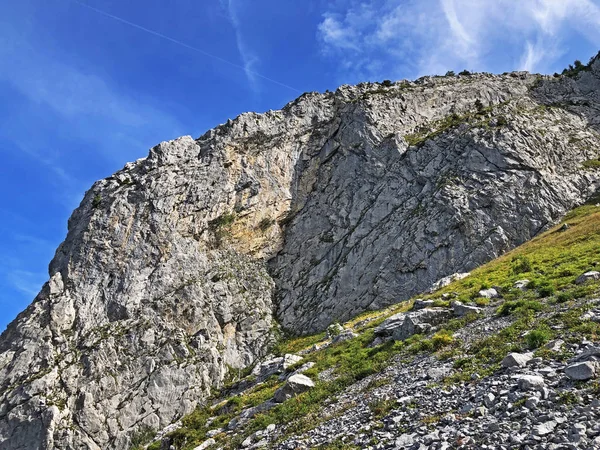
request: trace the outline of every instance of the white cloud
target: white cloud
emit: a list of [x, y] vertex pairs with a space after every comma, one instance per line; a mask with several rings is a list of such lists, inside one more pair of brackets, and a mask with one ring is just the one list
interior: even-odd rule
[[43, 273], [38, 273], [22, 270], [12, 270], [5, 274], [6, 281], [15, 289], [32, 298], [38, 294], [43, 284], [47, 279], [47, 274]]
[[259, 88], [258, 79], [259, 75], [256, 70], [259, 60], [255, 53], [250, 49], [245, 40], [242, 33], [242, 26], [239, 17], [238, 6], [236, 0], [221, 0], [221, 4], [225, 9], [228, 17], [233, 27], [235, 33], [237, 49], [243, 64], [244, 70], [249, 83], [254, 92], [258, 92]]
[[532, 71], [549, 70], [553, 61], [566, 51], [565, 36], [576, 35], [593, 44], [600, 46], [600, 9], [595, 1], [589, 0], [418, 0], [349, 0], [343, 8], [333, 7], [326, 11], [318, 28], [318, 35], [326, 54], [338, 58], [343, 66], [351, 67], [349, 75], [365, 78], [373, 77], [381, 78], [381, 72], [373, 72], [369, 67], [383, 68], [387, 75], [410, 78], [426, 74], [443, 73], [449, 69], [489, 70], [498, 54], [511, 59], [513, 66], [506, 69], [524, 69]]

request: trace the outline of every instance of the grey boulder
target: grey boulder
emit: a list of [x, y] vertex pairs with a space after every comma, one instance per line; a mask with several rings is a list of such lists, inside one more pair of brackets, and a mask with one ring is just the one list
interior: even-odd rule
[[287, 381], [286, 384], [277, 390], [274, 395], [274, 401], [278, 403], [282, 403], [288, 399], [300, 394], [309, 390], [315, 386], [313, 381], [306, 376], [301, 374], [291, 376]]

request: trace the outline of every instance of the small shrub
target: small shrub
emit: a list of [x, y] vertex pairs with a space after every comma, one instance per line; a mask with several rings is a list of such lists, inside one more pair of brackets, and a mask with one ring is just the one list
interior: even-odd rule
[[384, 80], [382, 83], [383, 86], [385, 87], [389, 87], [393, 86], [393, 82], [390, 80]]
[[102, 197], [98, 194], [93, 198], [92, 204], [92, 208], [94, 208], [95, 209], [99, 207], [102, 201]]
[[490, 303], [490, 299], [482, 297], [478, 297], [474, 299], [474, 301], [476, 305], [481, 307], [486, 306]]
[[600, 160], [596, 159], [591, 159], [593, 160], [588, 160], [583, 162], [582, 165], [584, 168], [589, 169], [595, 169], [600, 168]]
[[496, 118], [496, 125], [499, 127], [506, 126], [508, 125], [508, 121], [505, 116], [501, 115]]
[[464, 71], [459, 72], [459, 75], [466, 76], [470, 76], [471, 74], [471, 72], [467, 70], [462, 70]]
[[435, 350], [439, 350], [441, 348], [453, 345], [455, 343], [455, 339], [451, 332], [444, 330], [440, 330], [432, 336], [431, 341], [433, 346]]
[[395, 400], [385, 399], [379, 399], [372, 402], [368, 405], [375, 418], [381, 418], [388, 414], [392, 410], [396, 404]]
[[149, 442], [153, 439], [156, 433], [153, 429], [147, 426], [146, 425], [132, 435], [131, 439], [131, 446], [132, 450], [136, 450], [141, 449]]
[[448, 307], [450, 306], [450, 302], [448, 300], [436, 299], [435, 298], [433, 305], [435, 307]]
[[558, 401], [560, 404], [567, 405], [574, 405], [579, 403], [579, 399], [577, 395], [575, 393], [567, 391], [563, 391], [565, 392], [559, 392], [558, 397]]
[[538, 294], [540, 298], [545, 298], [551, 296], [555, 294], [555, 290], [554, 286], [550, 285], [549, 283], [545, 283], [545, 284], [540, 285], [538, 289]]
[[526, 336], [526, 340], [527, 344], [530, 349], [536, 349], [540, 347], [549, 341], [551, 337], [551, 332], [546, 328], [540, 328], [530, 331]]
[[209, 224], [211, 228], [216, 229], [229, 226], [230, 225], [235, 221], [236, 217], [237, 216], [233, 213], [225, 213], [210, 221]]
[[511, 270], [513, 274], [517, 275], [522, 273], [531, 272], [533, 268], [531, 261], [527, 256], [523, 255], [519, 255], [512, 258], [511, 263]]
[[572, 295], [568, 292], [560, 292], [556, 297], [556, 303], [564, 303], [572, 299], [573, 298]]
[[533, 300], [518, 300], [514, 301], [507, 301], [502, 304], [497, 310], [497, 314], [503, 316], [507, 316], [516, 312], [519, 313], [526, 313], [527, 311], [536, 312], [543, 310], [544, 306], [540, 302]]
[[445, 76], [449, 77], [453, 77], [455, 76], [455, 72], [451, 70], [450, 70], [446, 72]]

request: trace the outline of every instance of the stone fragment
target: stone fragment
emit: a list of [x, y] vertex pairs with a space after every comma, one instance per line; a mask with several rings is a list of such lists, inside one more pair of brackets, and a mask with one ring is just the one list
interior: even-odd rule
[[291, 376], [287, 381], [286, 384], [277, 390], [274, 395], [274, 402], [281, 403], [289, 399], [314, 387], [314, 383], [311, 379], [304, 375], [299, 374]]
[[421, 310], [427, 308], [431, 308], [433, 307], [435, 302], [434, 300], [430, 300], [416, 299], [413, 306], [413, 310]]
[[478, 292], [478, 295], [481, 297], [491, 299], [497, 298], [499, 295], [496, 289], [494, 288], [489, 288], [487, 289], [483, 289]]
[[533, 429], [533, 434], [539, 436], [545, 436], [553, 432], [557, 425], [557, 421], [552, 420], [534, 426]]
[[283, 370], [285, 370], [301, 361], [302, 361], [303, 357], [298, 355], [290, 354], [285, 354], [283, 358], [282, 367]]
[[585, 381], [596, 377], [598, 371], [598, 367], [597, 363], [590, 361], [586, 361], [578, 363], [572, 364], [568, 366], [564, 369], [564, 373], [572, 380]]
[[517, 378], [519, 390], [520, 389], [524, 391], [535, 390], [540, 390], [545, 387], [545, 383], [543, 378], [539, 376], [533, 375], [519, 375], [513, 378]]
[[214, 439], [210, 438], [198, 446], [193, 449], [196, 450], [204, 450], [215, 444], [216, 442]]
[[530, 280], [524, 279], [523, 280], [519, 280], [514, 283], [514, 288], [521, 290], [525, 290], [530, 283]]
[[485, 394], [483, 399], [484, 405], [488, 408], [490, 408], [494, 406], [496, 398], [495, 395], [489, 392]]
[[508, 368], [513, 367], [525, 367], [528, 361], [530, 361], [533, 357], [533, 353], [510, 353], [503, 359], [501, 363], [502, 367]]
[[579, 276], [575, 281], [576, 284], [583, 284], [591, 280], [596, 280], [600, 279], [600, 272], [596, 271], [589, 271]]
[[332, 343], [337, 343], [346, 341], [354, 338], [358, 336], [357, 334], [350, 330], [345, 330], [333, 338]]
[[470, 273], [456, 273], [442, 278], [436, 282], [431, 286], [430, 291], [432, 293], [450, 284], [455, 281], [463, 279], [470, 275]]
[[458, 317], [466, 316], [470, 314], [479, 314], [482, 312], [482, 308], [474, 306], [462, 304], [459, 300], [452, 303], [454, 315]]

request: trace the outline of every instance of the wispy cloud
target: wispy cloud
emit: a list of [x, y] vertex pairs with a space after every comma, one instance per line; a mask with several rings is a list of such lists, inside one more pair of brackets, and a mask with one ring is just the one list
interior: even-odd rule
[[232, 0], [220, 0], [222, 6], [227, 10], [229, 19], [232, 23], [235, 30], [238, 49], [243, 61], [244, 65], [242, 66], [200, 48], [188, 44], [179, 40], [140, 25], [77, 0], [70, 0], [75, 3], [96, 13], [117, 21], [134, 28], [178, 45], [210, 58], [221, 62], [232, 67], [244, 70], [249, 80], [255, 80], [259, 78], [293, 91], [298, 92], [302, 92], [297, 89], [286, 84], [264, 75], [256, 71], [253, 67], [258, 60], [250, 52], [241, 36], [240, 23]]
[[450, 69], [493, 70], [499, 56], [511, 59], [512, 68], [534, 71], [549, 70], [553, 62], [565, 52], [565, 38], [574, 34], [593, 44], [600, 45], [600, 9], [592, 0], [498, 0], [491, 2], [476, 0], [408, 0], [402, 3], [390, 0], [348, 0], [343, 7], [331, 7], [324, 14], [317, 31], [324, 54], [338, 59], [345, 74], [359, 78], [380, 78], [383, 73], [397, 77], [412, 77], [433, 73], [442, 73]]
[[239, 17], [238, 5], [235, 0], [221, 0], [221, 4], [225, 10], [228, 18], [231, 23], [235, 33], [237, 49], [242, 61], [244, 70], [249, 83], [252, 89], [255, 93], [259, 91], [259, 87], [256, 67], [260, 61], [253, 50], [249, 48], [243, 36], [242, 29], [242, 24]]
[[[186, 133], [185, 127], [173, 116], [156, 107], [153, 102], [118, 88], [115, 82], [100, 75], [95, 67], [85, 67], [65, 59], [52, 52], [40, 52], [39, 47], [28, 41], [29, 36], [18, 30], [14, 29], [0, 36], [0, 58], [7, 70], [0, 70], [0, 82], [18, 95], [23, 101], [14, 102], [13, 113], [0, 123], [0, 153], [18, 151], [29, 158], [32, 164], [44, 167], [56, 186], [52, 194], [69, 212], [80, 202], [83, 192], [99, 177], [108, 175], [128, 160], [133, 160], [145, 155], [150, 147], [163, 139], [173, 138]], [[96, 161], [95, 170], [80, 171], [72, 163], [72, 159], [79, 161], [86, 160], [86, 153]], [[54, 143], [69, 143], [63, 147]], [[35, 132], [31, 132], [32, 125], [36, 127]]]
[[43, 284], [47, 279], [47, 274], [43, 273], [38, 273], [22, 270], [12, 270], [5, 274], [6, 280], [10, 286], [22, 293], [32, 298], [36, 296], [40, 290]]

